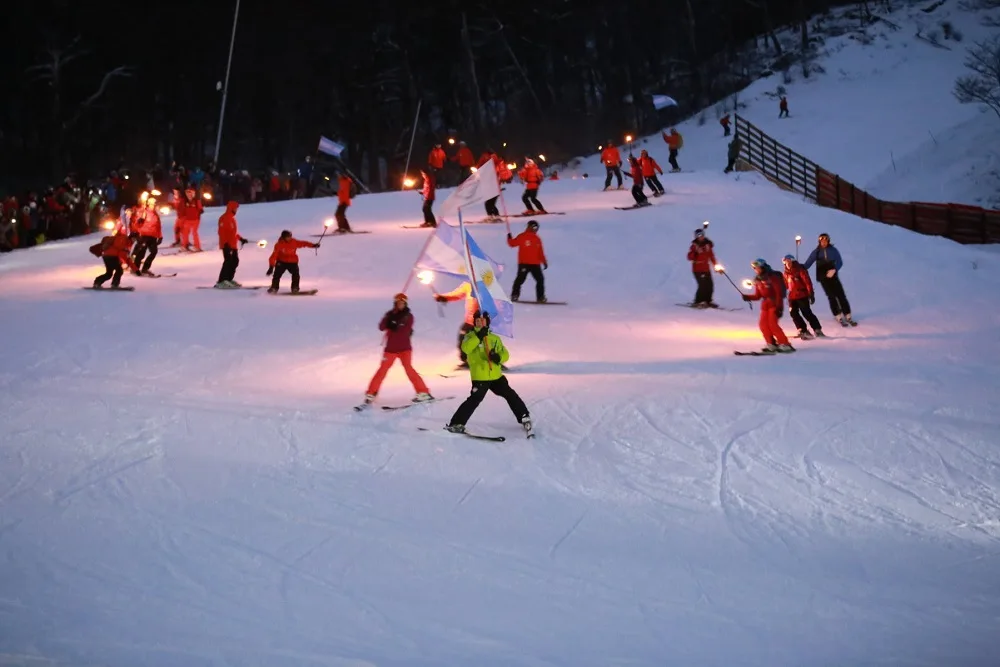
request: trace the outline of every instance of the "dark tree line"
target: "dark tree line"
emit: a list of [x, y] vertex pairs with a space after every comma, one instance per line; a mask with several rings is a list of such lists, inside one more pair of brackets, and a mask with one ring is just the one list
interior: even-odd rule
[[[539, 0], [501, 3], [494, 0], [437, 0], [431, 3], [378, 0], [348, 4], [290, 0], [281, 3], [243, 0], [238, 26], [219, 167], [290, 170], [315, 149], [320, 134], [347, 144], [346, 162], [374, 189], [398, 187], [418, 103], [422, 106], [414, 150], [414, 162], [421, 165], [431, 145], [455, 134], [478, 152], [490, 145], [510, 157], [542, 153], [557, 159], [591, 151], [610, 137], [654, 131], [720, 99], [751, 81], [748, 53], [764, 65], [808, 67], [809, 18], [839, 3], [829, 0]], [[224, 78], [235, 1], [200, 3], [178, 0], [137, 11], [135, 4], [103, 2], [99, 12], [89, 3], [55, 0], [16, 4], [7, 10], [24, 39], [3, 44], [5, 105], [0, 105], [0, 184], [10, 186], [62, 178], [67, 169], [95, 177], [122, 163], [132, 166], [206, 163], [213, 153], [221, 99], [216, 83]], [[793, 49], [779, 43], [774, 33], [784, 27], [796, 28], [800, 37]], [[652, 94], [669, 94], [681, 105], [657, 112], [652, 105]]]

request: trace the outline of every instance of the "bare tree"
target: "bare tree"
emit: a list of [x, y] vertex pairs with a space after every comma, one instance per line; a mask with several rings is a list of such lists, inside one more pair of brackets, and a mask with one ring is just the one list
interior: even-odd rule
[[1000, 36], [995, 36], [989, 39], [979, 42], [969, 50], [964, 66], [973, 73], [958, 78], [955, 83], [954, 95], [962, 103], [975, 103], [982, 104], [990, 108], [1000, 117]]
[[33, 80], [45, 82], [51, 91], [50, 121], [51, 143], [53, 166], [57, 172], [62, 170], [62, 150], [66, 133], [73, 129], [85, 114], [94, 108], [106, 94], [111, 83], [115, 78], [132, 76], [132, 69], [125, 66], [118, 66], [104, 73], [95, 92], [86, 98], [67, 103], [63, 94], [63, 86], [66, 69], [73, 63], [89, 53], [81, 44], [81, 39], [78, 35], [65, 48], [47, 48], [44, 61], [26, 69], [25, 73], [31, 76]]

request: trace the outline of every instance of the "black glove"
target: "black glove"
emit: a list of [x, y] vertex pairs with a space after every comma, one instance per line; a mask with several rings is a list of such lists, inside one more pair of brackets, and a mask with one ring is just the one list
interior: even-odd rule
[[814, 305], [815, 301], [815, 295], [813, 294], [812, 293], [809, 297], [809, 301], [810, 305]]
[[441, 303], [445, 303], [449, 300], [444, 296], [439, 294], [436, 294], [434, 298], [437, 302]]
[[386, 328], [390, 330], [396, 330], [398, 327], [398, 322], [393, 318], [391, 318], [386, 321]]
[[483, 327], [475, 331], [478, 338], [482, 341], [488, 334], [488, 327]]
[[783, 309], [778, 309], [777, 312], [777, 318], [780, 319], [782, 318], [783, 314]]
[[162, 237], [159, 237], [156, 242], [157, 247], [158, 246], [162, 243], [163, 239]]
[[242, 249], [243, 246], [248, 243], [248, 240], [246, 238], [240, 237], [239, 242], [240, 240], [240, 248]]
[[320, 248], [320, 243], [316, 242], [318, 243], [314, 243], [312, 247], [317, 249]]
[[271, 276], [274, 272], [274, 267], [269, 267], [269, 268], [266, 273], [267, 276]]
[[545, 263], [543, 265], [543, 270], [547, 270], [549, 264]]
[[492, 363], [497, 364], [501, 364], [501, 355], [494, 350], [489, 353], [489, 358]]
[[507, 237], [508, 239], [512, 239], [513, 238], [511, 233], [507, 233]]
[[743, 301], [748, 302], [752, 301], [750, 295], [743, 294], [742, 297]]

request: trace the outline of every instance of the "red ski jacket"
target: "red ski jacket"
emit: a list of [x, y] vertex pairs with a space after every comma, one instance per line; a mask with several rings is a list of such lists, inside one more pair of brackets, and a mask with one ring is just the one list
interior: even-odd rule
[[518, 264], [531, 265], [547, 265], [547, 260], [544, 253], [543, 244], [535, 231], [527, 230], [517, 236], [512, 238], [508, 237], [507, 242], [508, 246], [518, 248]]
[[813, 285], [807, 270], [797, 261], [792, 263], [790, 267], [784, 271], [783, 276], [787, 288], [789, 301], [793, 301], [810, 297], [813, 293]]
[[[386, 332], [386, 340], [385, 353], [398, 353], [412, 350], [411, 338], [413, 330], [414, 317], [407, 306], [402, 310], [390, 310], [383, 317], [379, 324], [379, 330]], [[390, 322], [395, 322], [395, 328], [389, 328]]]
[[687, 259], [692, 262], [692, 271], [695, 273], [703, 273], [712, 271], [716, 262], [713, 250], [714, 245], [712, 241], [705, 239], [703, 242], [693, 241], [687, 255]]

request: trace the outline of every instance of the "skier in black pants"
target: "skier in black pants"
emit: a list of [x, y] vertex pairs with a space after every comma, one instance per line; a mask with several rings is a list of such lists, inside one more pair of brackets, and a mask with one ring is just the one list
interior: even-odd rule
[[506, 237], [508, 246], [518, 248], [518, 271], [511, 292], [511, 301], [519, 301], [522, 287], [529, 273], [534, 278], [536, 285], [536, 302], [546, 303], [543, 268], [547, 270], [548, 265], [542, 242], [537, 233], [539, 226], [538, 221], [532, 220], [527, 223], [525, 231], [513, 238], [509, 232]]
[[825, 233], [819, 235], [817, 248], [813, 250], [803, 265], [806, 270], [816, 262], [816, 277], [822, 286], [829, 301], [832, 314], [842, 326], [857, 326], [851, 315], [851, 308], [839, 277], [839, 272], [843, 265], [840, 253], [831, 243], [829, 234]]
[[515, 417], [530, 436], [532, 427], [529, 411], [524, 402], [509, 384], [502, 371], [501, 364], [509, 360], [509, 353], [498, 336], [489, 331], [490, 319], [489, 313], [478, 311], [474, 314], [473, 330], [467, 333], [462, 343], [462, 350], [467, 356], [472, 383], [472, 389], [470, 395], [458, 408], [445, 428], [452, 433], [464, 433], [466, 424], [489, 391], [505, 399]]
[[815, 301], [814, 289], [807, 270], [795, 260], [793, 255], [788, 254], [783, 257], [784, 271], [783, 276], [787, 291], [787, 296], [791, 318], [798, 330], [798, 337], [804, 341], [813, 338], [806, 325], [807, 321], [813, 328], [815, 337], [825, 337], [818, 319], [812, 311], [811, 306]]

